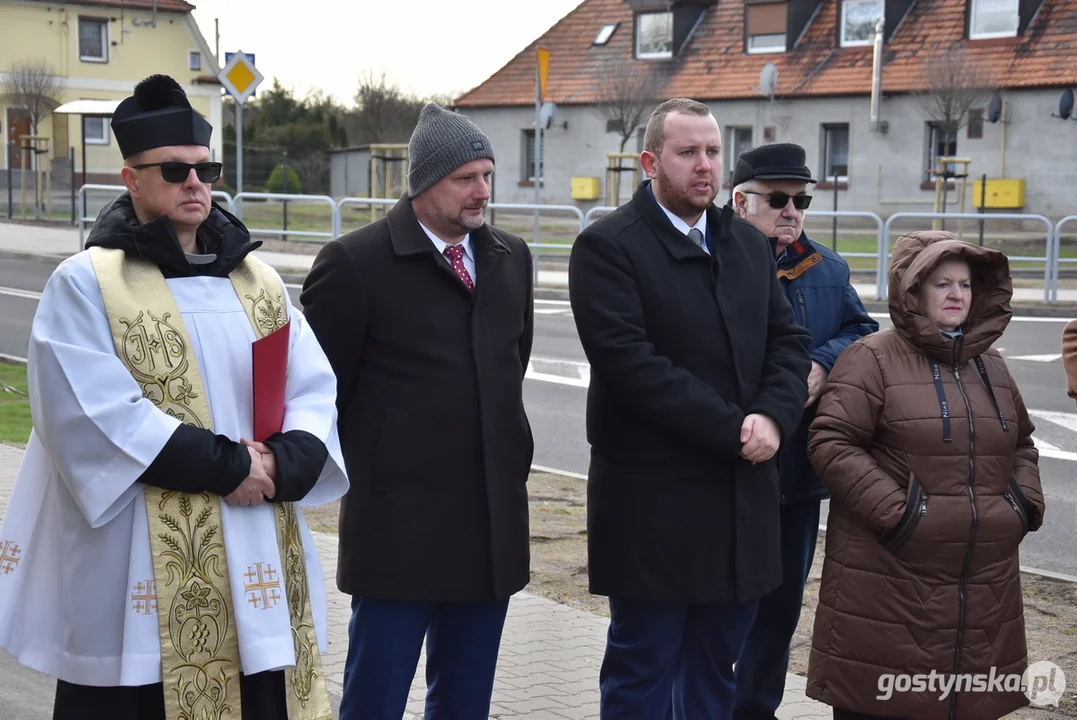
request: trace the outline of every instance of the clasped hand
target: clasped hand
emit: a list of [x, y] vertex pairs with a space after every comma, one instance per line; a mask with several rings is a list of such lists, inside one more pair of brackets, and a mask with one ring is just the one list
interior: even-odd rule
[[225, 497], [225, 501], [230, 505], [237, 506], [256, 506], [261, 504], [267, 499], [272, 499], [275, 495], [276, 489], [275, 480], [277, 473], [277, 468], [274, 455], [271, 449], [263, 443], [250, 441], [245, 438], [241, 441], [251, 455], [251, 465], [249, 474], [239, 486], [232, 493]]
[[780, 432], [776, 422], [768, 416], [760, 414], [750, 414], [744, 418], [742, 425], [740, 439], [742, 446], [740, 457], [754, 464], [767, 461], [772, 458], [779, 449], [780, 441]]

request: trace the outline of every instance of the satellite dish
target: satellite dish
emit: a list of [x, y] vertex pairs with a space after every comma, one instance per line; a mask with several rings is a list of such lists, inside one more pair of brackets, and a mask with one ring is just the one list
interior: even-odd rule
[[1065, 89], [1062, 94], [1059, 101], [1059, 105], [1058, 116], [1065, 120], [1070, 118], [1074, 108], [1074, 93], [1072, 89]]
[[548, 130], [552, 125], [556, 116], [557, 107], [556, 104], [551, 101], [546, 101], [541, 106], [539, 112], [539, 122], [541, 129]]
[[778, 72], [775, 64], [771, 62], [767, 62], [763, 67], [760, 74], [759, 84], [762, 95], [769, 98], [773, 98], [778, 80]]
[[987, 120], [992, 123], [996, 123], [1000, 120], [1002, 111], [1002, 101], [1001, 96], [997, 91], [990, 96], [987, 108]]

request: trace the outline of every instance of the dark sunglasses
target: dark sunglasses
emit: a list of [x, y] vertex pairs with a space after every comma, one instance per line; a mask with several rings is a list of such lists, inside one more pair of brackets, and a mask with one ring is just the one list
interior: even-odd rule
[[186, 181], [191, 171], [195, 171], [199, 181], [207, 184], [217, 182], [220, 178], [222, 171], [223, 163], [217, 162], [203, 162], [194, 164], [170, 161], [171, 162], [151, 163], [134, 165], [133, 169], [144, 169], [152, 167], [159, 167], [164, 181], [173, 184], [180, 184]]
[[744, 191], [745, 194], [758, 195], [767, 197], [769, 206], [775, 209], [782, 209], [786, 207], [789, 200], [792, 199], [795, 210], [805, 210], [811, 205], [812, 196], [805, 194], [790, 195], [786, 193], [777, 191], [769, 193], [763, 193], [748, 191]]

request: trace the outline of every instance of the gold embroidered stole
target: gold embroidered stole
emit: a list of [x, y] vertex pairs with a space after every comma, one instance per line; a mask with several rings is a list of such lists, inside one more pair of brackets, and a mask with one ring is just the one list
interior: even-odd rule
[[[221, 531], [220, 498], [210, 493], [192, 495], [145, 486], [160, 632], [166, 717], [170, 720], [237, 720], [242, 717], [239, 682], [240, 664], [228, 570]], [[89, 254], [99, 283], [118, 356], [137, 381], [145, 397], [163, 411], [189, 425], [212, 430], [212, 418], [202, 379], [180, 311], [160, 270], [149, 261], [128, 258], [118, 249], [92, 248]], [[276, 526], [297, 665], [285, 671], [289, 720], [333, 720], [310, 606], [305, 561], [297, 515], [292, 502], [275, 505]], [[249, 256], [230, 277], [257, 337], [263, 337], [287, 324], [287, 306], [276, 274], [262, 262]]]

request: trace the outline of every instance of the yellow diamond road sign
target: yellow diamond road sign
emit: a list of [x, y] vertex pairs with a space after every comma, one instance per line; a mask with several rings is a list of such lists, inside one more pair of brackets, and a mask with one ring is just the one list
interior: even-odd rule
[[218, 79], [238, 104], [243, 104], [257, 88], [264, 78], [255, 66], [253, 61], [243, 51], [237, 51], [217, 75]]

